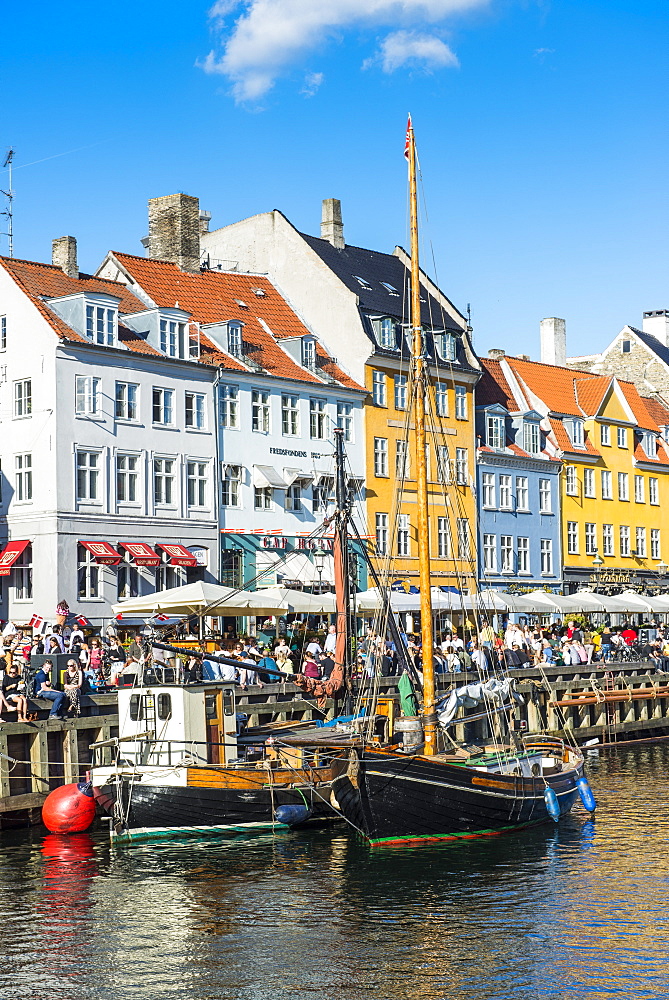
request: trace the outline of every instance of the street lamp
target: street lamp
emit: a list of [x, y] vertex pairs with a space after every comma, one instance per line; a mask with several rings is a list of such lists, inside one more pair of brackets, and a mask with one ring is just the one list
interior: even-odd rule
[[666, 575], [666, 574], [669, 569], [669, 565], [663, 562], [658, 563], [657, 570], [658, 574], [662, 576]]
[[324, 565], [327, 554], [326, 550], [320, 544], [313, 552], [314, 564], [319, 577], [318, 592], [322, 593], [322, 576], [324, 568]]

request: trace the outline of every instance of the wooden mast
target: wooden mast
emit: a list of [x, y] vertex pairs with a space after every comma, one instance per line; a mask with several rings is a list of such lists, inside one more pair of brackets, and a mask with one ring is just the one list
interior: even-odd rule
[[425, 421], [428, 386], [427, 369], [425, 362], [421, 315], [416, 166], [415, 139], [411, 119], [409, 115], [406, 150], [409, 164], [411, 248], [411, 300], [412, 364], [414, 384], [417, 474], [418, 541], [422, 650], [424, 737], [425, 743], [424, 752], [428, 757], [437, 753], [436, 740], [435, 690], [431, 591], [431, 573]]

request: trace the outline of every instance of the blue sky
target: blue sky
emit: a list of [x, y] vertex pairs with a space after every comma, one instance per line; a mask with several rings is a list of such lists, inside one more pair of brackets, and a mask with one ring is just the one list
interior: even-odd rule
[[81, 3], [36, 3], [5, 8], [0, 146], [16, 148], [15, 256], [48, 261], [52, 237], [70, 233], [79, 239], [81, 269], [95, 269], [108, 247], [141, 254], [148, 198], [181, 190], [196, 195], [212, 215], [212, 228], [277, 207], [301, 230], [318, 234], [322, 197], [342, 199], [346, 242], [391, 251], [397, 242], [407, 246], [406, 171], [402, 153], [407, 110], [413, 113], [427, 205], [423, 260], [449, 295], [462, 310], [470, 302], [477, 350], [499, 347], [537, 357], [539, 319], [554, 314], [566, 318], [569, 354], [598, 350], [627, 322], [640, 325], [642, 310], [669, 307], [667, 76], [666, 46], [669, 17], [665, 4], [648, 0], [287, 0], [219, 0], [220, 19], [210, 16], [212, 3], [120, 0], [107, 8]]

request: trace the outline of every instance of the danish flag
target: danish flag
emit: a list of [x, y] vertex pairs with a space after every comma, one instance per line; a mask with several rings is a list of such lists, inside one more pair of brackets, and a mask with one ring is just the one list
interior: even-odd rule
[[37, 614], [33, 614], [31, 618], [28, 626], [35, 629], [39, 629], [43, 625], [44, 619]]
[[405, 158], [409, 159], [411, 145], [411, 141], [412, 121], [410, 113], [408, 117], [406, 136], [405, 141], [404, 154]]

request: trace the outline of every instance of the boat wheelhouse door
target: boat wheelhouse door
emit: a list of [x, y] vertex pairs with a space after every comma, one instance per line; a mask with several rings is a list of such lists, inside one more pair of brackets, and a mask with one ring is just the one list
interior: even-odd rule
[[207, 762], [211, 764], [228, 764], [237, 760], [238, 755], [235, 692], [235, 684], [224, 684], [215, 688], [210, 687], [206, 690], [204, 700], [206, 727], [207, 755]]

